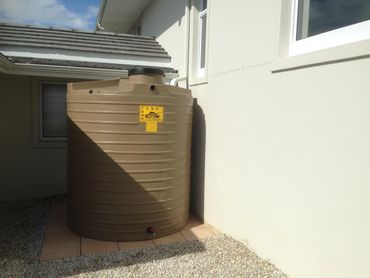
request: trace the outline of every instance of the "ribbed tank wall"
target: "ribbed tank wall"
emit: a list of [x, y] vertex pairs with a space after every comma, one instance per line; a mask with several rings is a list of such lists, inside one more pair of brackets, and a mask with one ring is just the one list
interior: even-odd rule
[[[68, 172], [69, 196], [68, 221], [72, 230], [87, 237], [106, 240], [142, 240], [164, 236], [181, 230], [188, 218], [189, 198], [192, 107], [192, 98], [189, 90], [162, 84], [132, 83], [126, 80], [74, 83], [68, 85], [67, 103], [68, 123]], [[146, 107], [163, 107], [163, 121], [156, 122], [157, 130], [147, 131], [147, 123], [139, 120], [141, 106]]]

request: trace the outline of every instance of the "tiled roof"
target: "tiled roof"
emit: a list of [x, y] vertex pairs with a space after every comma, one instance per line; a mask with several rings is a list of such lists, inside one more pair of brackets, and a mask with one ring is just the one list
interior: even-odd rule
[[49, 28], [38, 27], [23, 25], [0, 24], [0, 52], [10, 59], [15, 63], [42, 64], [53, 65], [121, 69], [126, 69], [133, 66], [145, 65], [149, 63], [157, 64], [168, 71], [173, 71], [170, 67], [170, 57], [154, 38], [150, 37], [125, 34], [120, 34], [97, 31], [91, 32], [76, 30]]

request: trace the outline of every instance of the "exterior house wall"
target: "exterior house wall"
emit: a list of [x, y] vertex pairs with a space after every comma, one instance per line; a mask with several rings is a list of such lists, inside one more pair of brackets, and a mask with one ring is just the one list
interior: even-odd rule
[[184, 75], [186, 71], [186, 64], [184, 55], [186, 46], [186, 18], [185, 13], [186, 5], [186, 1], [184, 1], [152, 0], [142, 13], [140, 18], [135, 24], [136, 26], [140, 26], [141, 34], [147, 36], [154, 36], [159, 43], [168, 52], [171, 57], [176, 57], [171, 60], [172, 67], [178, 70], [180, 77]]
[[33, 98], [33, 82], [32, 77], [28, 76], [8, 75], [0, 74], [0, 93], [1, 97], [0, 106], [0, 118], [1, 125], [0, 148], [1, 157], [0, 162], [0, 201], [7, 201], [45, 197], [53, 195], [66, 193], [66, 148], [38, 148], [34, 147], [33, 115], [34, 111]]
[[[292, 277], [370, 277], [370, 237], [370, 152], [369, 148], [370, 136], [369, 56], [370, 42], [366, 41], [293, 57], [287, 57], [286, 41], [289, 35], [290, 1], [236, 1], [232, 10], [228, 1], [214, 0], [209, 2], [208, 12], [210, 24], [208, 28], [208, 83], [190, 87], [205, 116], [204, 131], [206, 140], [205, 163], [204, 216], [206, 221], [228, 234], [246, 243], [259, 254], [269, 259]], [[142, 26], [147, 25], [156, 30], [160, 42], [167, 49], [178, 49], [177, 53], [171, 53], [174, 65], [181, 64], [185, 56], [183, 50], [183, 30], [161, 24], [170, 13], [160, 9], [164, 1], [153, 1], [149, 12], [143, 13]], [[354, 56], [360, 48], [368, 54], [358, 58]], [[183, 7], [182, 1], [172, 1]]]

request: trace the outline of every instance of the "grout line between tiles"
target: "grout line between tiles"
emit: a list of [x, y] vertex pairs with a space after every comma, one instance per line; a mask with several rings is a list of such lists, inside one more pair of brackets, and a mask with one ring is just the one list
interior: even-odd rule
[[185, 241], [188, 241], [184, 235], [182, 233], [182, 229], [179, 233]]
[[181, 230], [180, 233], [181, 234], [183, 238], [185, 238], [186, 241], [188, 241], [188, 240], [183, 233], [184, 230]]

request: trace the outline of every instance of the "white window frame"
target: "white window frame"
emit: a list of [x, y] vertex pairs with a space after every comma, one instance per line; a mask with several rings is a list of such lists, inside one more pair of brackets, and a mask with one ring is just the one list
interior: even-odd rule
[[[198, 21], [198, 49], [197, 54], [198, 52], [197, 63], [197, 74], [198, 78], [201, 78], [205, 76], [206, 60], [207, 40], [207, 29], [208, 27], [207, 22], [208, 18], [207, 14], [208, 6], [205, 10], [204, 7], [204, 0], [200, 0], [200, 9]], [[204, 18], [206, 18], [205, 22], [206, 26], [204, 45], [204, 48], [202, 43], [203, 31]], [[202, 55], [204, 59], [204, 67], [202, 67]], [[204, 52], [201, 50], [204, 49]]]
[[[289, 51], [289, 55], [292, 56], [306, 53], [328, 48], [364, 40], [370, 39], [370, 20], [365, 21], [355, 24], [340, 28], [303, 39], [299, 40], [296, 40], [298, 23], [298, 5], [300, 0], [292, 0], [293, 7], [293, 11], [291, 21], [291, 27], [292, 25]], [[308, 21], [308, 13], [306, 17]]]
[[48, 79], [44, 78], [44, 79], [33, 78], [33, 123], [33, 146], [36, 148], [66, 148], [67, 144], [67, 137], [45, 137], [43, 134], [43, 116], [42, 93], [43, 85], [46, 84], [63, 85], [67, 85], [68, 81], [63, 80], [58, 81], [54, 79]]
[[[189, 30], [189, 54], [188, 58], [189, 66], [189, 86], [195, 86], [208, 83], [208, 50], [209, 46], [210, 8], [210, 0], [207, 1], [207, 9], [202, 11], [203, 7], [203, 0], [192, 0], [191, 3], [190, 15]], [[201, 31], [202, 31], [201, 17], [203, 17], [206, 16], [206, 32], [204, 52], [205, 63], [203, 68], [201, 68], [201, 57], [202, 46], [201, 41], [202, 35]]]

